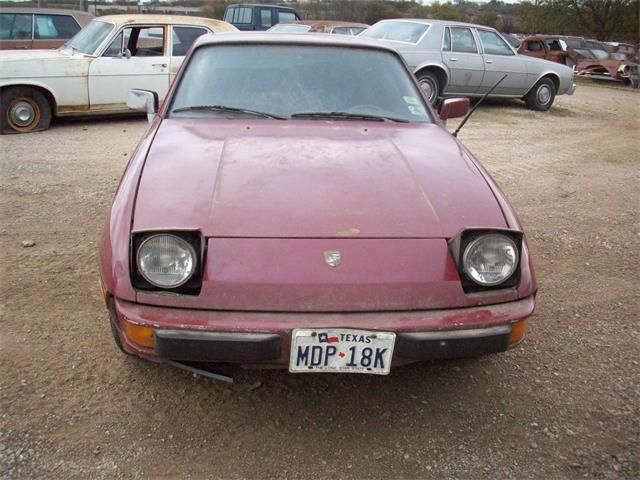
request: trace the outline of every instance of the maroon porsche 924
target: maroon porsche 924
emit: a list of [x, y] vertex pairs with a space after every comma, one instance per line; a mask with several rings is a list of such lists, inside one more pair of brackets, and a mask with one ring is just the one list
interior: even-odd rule
[[523, 340], [526, 320], [533, 312], [536, 286], [523, 231], [510, 204], [480, 163], [445, 127], [445, 118], [464, 115], [470, 106], [467, 99], [447, 99], [437, 117], [402, 58], [392, 49], [367, 39], [321, 35], [235, 33], [199, 37], [160, 108], [155, 93], [137, 89], [129, 93], [129, 106], [149, 113], [150, 126], [126, 168], [111, 207], [101, 247], [101, 281], [116, 344], [127, 353], [206, 371], [211, 365], [282, 366], [292, 372], [340, 372], [388, 374], [392, 366], [420, 360], [474, 356], [507, 350]]

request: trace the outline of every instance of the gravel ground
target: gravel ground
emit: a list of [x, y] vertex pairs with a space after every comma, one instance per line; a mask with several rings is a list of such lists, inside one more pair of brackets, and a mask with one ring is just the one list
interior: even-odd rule
[[[573, 97], [560, 97], [550, 113], [530, 112], [519, 102], [492, 103], [481, 108], [459, 135], [508, 193], [527, 231], [541, 290], [525, 344], [503, 354], [468, 360], [417, 364], [395, 369], [389, 377], [312, 375], [293, 376], [281, 371], [248, 371], [242, 374], [243, 385], [233, 387], [168, 367], [121, 355], [113, 344], [98, 288], [96, 250], [106, 211], [128, 157], [147, 125], [140, 119], [58, 121], [49, 132], [1, 137], [1, 224], [0, 477], [5, 478], [381, 478], [638, 478], [640, 474], [640, 367], [638, 323], [640, 292], [638, 287], [640, 230], [639, 225], [640, 93], [582, 85]], [[242, 387], [260, 381], [256, 390]]]

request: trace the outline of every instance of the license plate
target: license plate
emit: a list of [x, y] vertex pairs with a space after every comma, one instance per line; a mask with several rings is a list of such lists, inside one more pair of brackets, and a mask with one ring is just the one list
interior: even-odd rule
[[293, 329], [292, 333], [291, 350], [289, 372], [338, 372], [375, 374], [384, 375], [389, 373], [395, 340], [395, 333], [349, 329]]

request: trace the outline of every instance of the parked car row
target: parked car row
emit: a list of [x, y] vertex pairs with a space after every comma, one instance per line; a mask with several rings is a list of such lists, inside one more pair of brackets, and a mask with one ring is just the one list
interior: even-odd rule
[[599, 79], [629, 82], [634, 66], [638, 64], [638, 51], [633, 45], [621, 43], [607, 43], [594, 40], [586, 40], [580, 37], [573, 37], [553, 35], [538, 35], [526, 37], [517, 49], [520, 54], [544, 59], [563, 64], [575, 69], [578, 75]]
[[[22, 133], [47, 129], [53, 116], [68, 116], [127, 113], [126, 96], [129, 90], [143, 87], [155, 91], [161, 103], [189, 48], [199, 35], [238, 31], [228, 22], [196, 17], [161, 15], [115, 15], [95, 18], [58, 50], [0, 51], [0, 130], [4, 133]], [[565, 66], [520, 55], [493, 29], [476, 25], [437, 20], [384, 20], [368, 28], [362, 24], [335, 22], [292, 21], [275, 25], [269, 34], [285, 31], [300, 31], [330, 34], [355, 34], [378, 41], [399, 51], [417, 77], [420, 86], [432, 105], [441, 98], [460, 95], [476, 97], [487, 93], [505, 73], [507, 78], [491, 93], [494, 97], [522, 98], [529, 108], [542, 111], [550, 109], [556, 95], [573, 93], [572, 70]], [[282, 15], [281, 7], [243, 5], [229, 6], [228, 12], [234, 21], [243, 9], [260, 10], [267, 7], [270, 16]], [[238, 19], [243, 21], [255, 18], [258, 13], [242, 14]], [[32, 21], [38, 23], [34, 14]]]

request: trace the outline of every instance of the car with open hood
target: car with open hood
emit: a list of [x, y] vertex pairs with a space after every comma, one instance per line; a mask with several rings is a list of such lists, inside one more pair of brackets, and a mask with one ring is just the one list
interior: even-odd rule
[[442, 97], [455, 96], [480, 97], [491, 90], [502, 77], [507, 76], [491, 93], [490, 97], [519, 98], [525, 101], [527, 107], [534, 110], [545, 111], [551, 108], [557, 94], [573, 94], [575, 87], [572, 68], [542, 59], [521, 55], [505, 40], [497, 30], [485, 26], [445, 20], [421, 19], [391, 19], [378, 22], [359, 35], [376, 39], [395, 48], [402, 54], [417, 78], [429, 101], [434, 104]]
[[186, 16], [126, 14], [99, 17], [93, 20], [61, 47], [55, 50], [0, 51], [0, 133], [26, 133], [49, 128], [52, 117], [132, 113], [126, 104], [127, 92], [133, 88], [152, 88], [163, 99], [191, 44], [200, 35], [237, 30], [231, 24], [217, 20]]
[[533, 311], [536, 286], [523, 229], [504, 194], [466, 147], [444, 127], [444, 120], [468, 112], [469, 99], [447, 99], [437, 116], [401, 56], [393, 49], [374, 40], [327, 34], [238, 33], [199, 37], [161, 108], [154, 91], [132, 90], [128, 105], [147, 111], [151, 123], [126, 168], [109, 211], [100, 248], [100, 279], [115, 341], [124, 352], [205, 372], [218, 363], [287, 368], [292, 372], [345, 372], [387, 374], [393, 365], [421, 360], [472, 356], [504, 351], [523, 340], [527, 318]]

